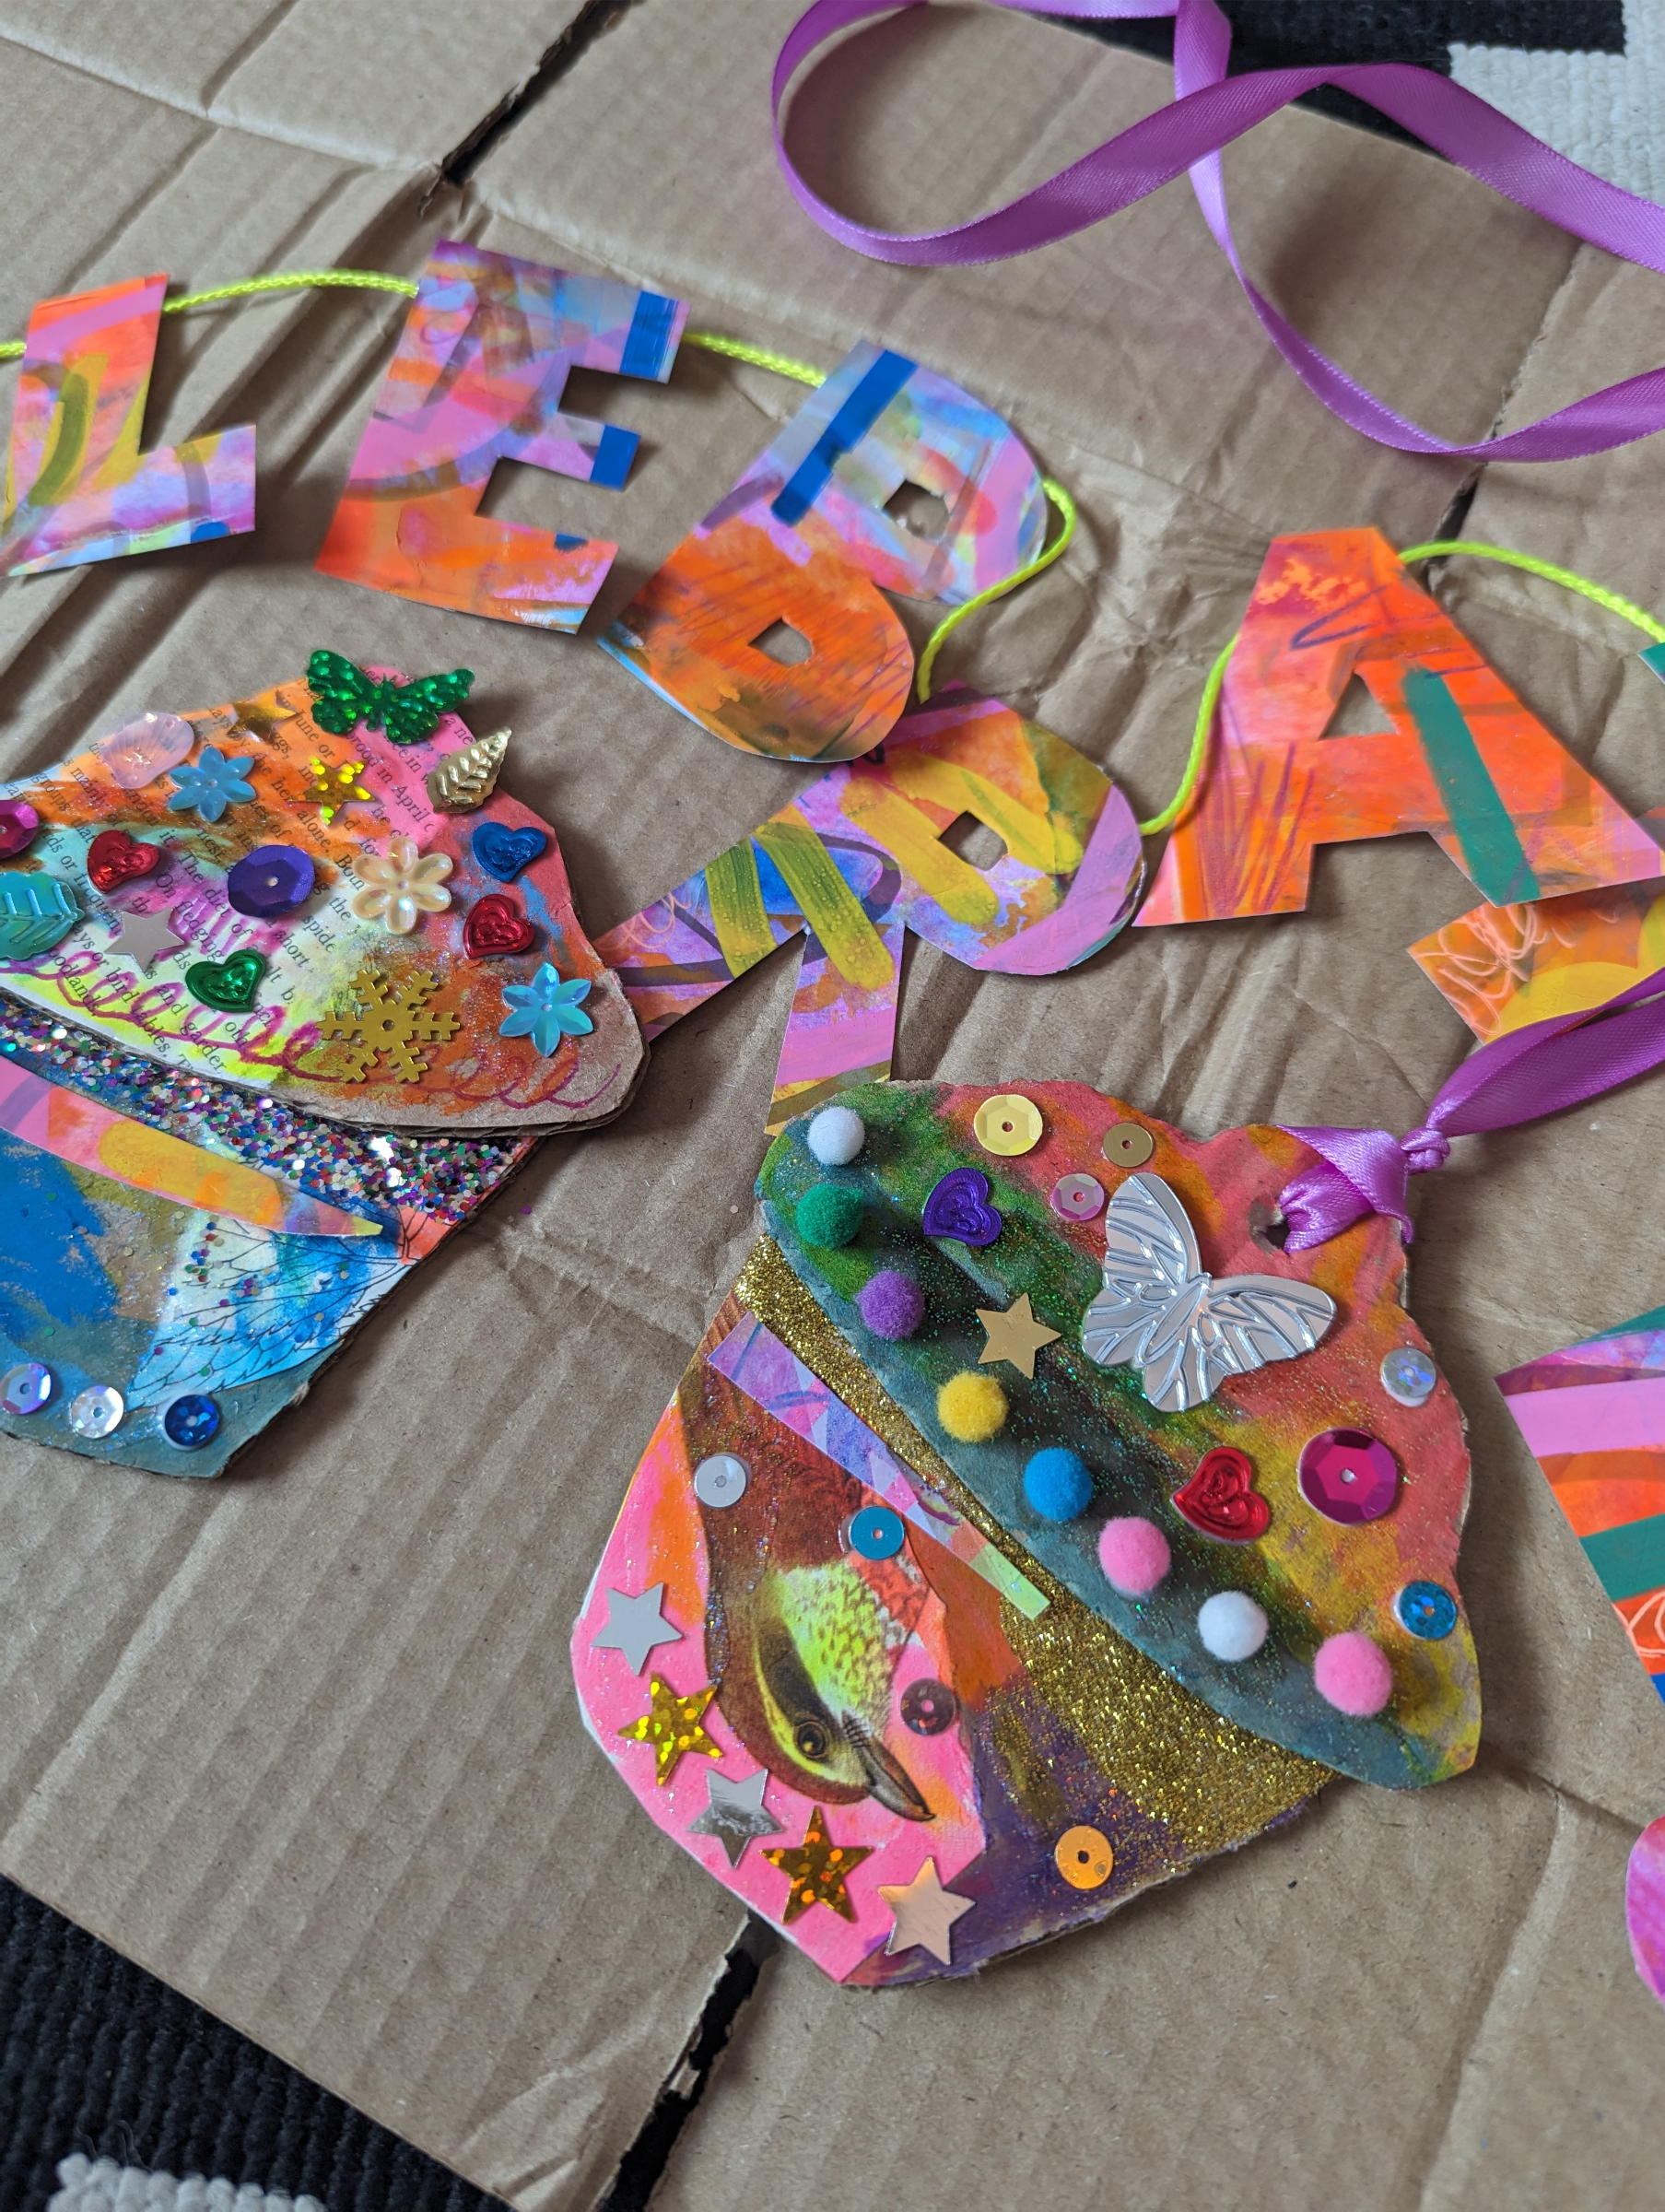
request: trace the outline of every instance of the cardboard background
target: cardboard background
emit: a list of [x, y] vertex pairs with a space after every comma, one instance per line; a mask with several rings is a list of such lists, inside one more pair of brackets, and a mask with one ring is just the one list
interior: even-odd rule
[[[638, 1452], [754, 1235], [751, 1183], [792, 971], [787, 955], [667, 1036], [627, 1116], [592, 1137], [552, 1141], [220, 1485], [122, 1477], [17, 1443], [0, 1447], [0, 1868], [296, 2065], [528, 2212], [593, 2204], [671, 2075], [740, 1924], [730, 1900], [641, 1818], [580, 1731], [565, 1640]], [[1475, 1141], [1420, 1186], [1413, 1301], [1470, 1414], [1476, 1486], [1461, 1570], [1486, 1681], [1486, 1736], [1474, 1775], [1420, 1796], [1335, 1784], [1296, 1828], [1084, 1935], [958, 1988], [843, 1994], [792, 1955], [773, 1962], [673, 2161], [662, 2201], [682, 2212], [755, 2204], [1003, 2204], [1041, 2186], [1064, 2207], [1532, 2206], [1658, 2197], [1650, 2092], [1665, 2035], [1624, 1945], [1622, 1863], [1636, 1829], [1665, 1805], [1665, 1728], [1649, 1688], [1488, 1378], [1665, 1297], [1654, 1206], [1665, 1093], [1653, 1082], [1545, 1127]], [[1040, 255], [963, 272], [899, 272], [850, 256], [797, 213], [768, 149], [766, 78], [797, 0], [639, 0], [523, 113], [459, 190], [438, 169], [576, 13], [574, 7], [225, 6], [199, 31], [170, 0], [138, 10], [2, 3], [0, 126], [52, 148], [15, 181], [0, 297], [8, 333], [37, 297], [161, 265], [189, 285], [321, 263], [413, 271], [444, 233], [678, 292], [709, 327], [830, 365], [858, 335], [910, 350], [999, 406], [1083, 506], [1078, 542], [1048, 578], [960, 630], [940, 669], [998, 692], [1112, 769], [1143, 814], [1173, 789], [1201, 683], [1277, 530], [1373, 523], [1401, 544], [1431, 536], [1472, 471], [1366, 445], [1308, 397], [1264, 341], [1182, 185]], [[256, 419], [262, 520], [255, 536], [0, 587], [0, 763], [16, 774], [140, 708], [204, 704], [299, 672], [315, 644], [412, 669], [475, 667], [475, 726], [515, 725], [508, 786], [558, 824], [580, 914], [600, 932], [777, 808], [802, 775], [708, 739], [595, 651], [591, 638], [800, 401], [795, 385], [686, 349], [667, 389], [576, 378], [570, 402], [644, 434], [625, 493], [500, 469], [492, 512], [620, 538], [616, 571], [578, 641], [484, 625], [316, 577], [310, 570], [404, 309], [369, 293], [295, 297], [167, 322], [145, 441]], [[980, 978], [910, 946], [897, 1072], [955, 1080], [1085, 1078], [1202, 1134], [1253, 1118], [1411, 1124], [1468, 1040], [1401, 948], [1475, 901], [1426, 839], [1327, 851], [1306, 916], [1130, 934], [1070, 978]], [[1244, 253], [1279, 306], [1400, 407], [1451, 436], [1478, 437], [1665, 354], [1665, 294], [1417, 152], [1293, 112], [1227, 156]], [[804, 80], [791, 130], [810, 179], [852, 214], [897, 225], [960, 217], [1036, 179], [1170, 95], [1167, 70], [1047, 26], [950, 5], [858, 33]], [[1546, 585], [1464, 568], [1436, 588], [1530, 705], [1635, 807], [1665, 800], [1659, 694], [1617, 623]], [[1483, 472], [1467, 530], [1571, 563], [1656, 606], [1655, 441], [1590, 464]]]

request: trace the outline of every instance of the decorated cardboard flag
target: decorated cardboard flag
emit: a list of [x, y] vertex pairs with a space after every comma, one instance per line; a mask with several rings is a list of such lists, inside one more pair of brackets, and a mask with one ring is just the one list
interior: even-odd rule
[[449, 782], [480, 791], [472, 735], [453, 710], [472, 681], [465, 670], [412, 684], [319, 652], [308, 677], [222, 708], [143, 717], [45, 772], [0, 787], [0, 986], [22, 1001], [89, 1028], [179, 1073], [246, 1085], [326, 1117], [382, 1127], [539, 1130], [589, 1126], [623, 1110], [644, 1066], [644, 1042], [620, 986], [582, 932], [553, 827], [498, 788], [462, 813], [444, 794]]
[[[824, 761], [849, 760], [878, 746], [906, 707], [914, 660], [907, 636], [882, 592], [956, 606], [1035, 559], [1046, 535], [1046, 499], [1031, 456], [1004, 420], [959, 387], [903, 356], [859, 344], [605, 631], [603, 648], [685, 713], [730, 744], [776, 758]], [[944, 520], [934, 535], [910, 530], [888, 508], [908, 484], [939, 500]], [[768, 650], [781, 625], [808, 649], [795, 664]]]
[[[1418, 830], [1431, 834], [1493, 906], [1512, 905], [1659, 874], [1659, 845], [1519, 701], [1372, 529], [1279, 537], [1270, 547], [1227, 670], [1202, 795], [1176, 827], [1136, 926], [1293, 912], [1305, 906], [1316, 846]], [[1393, 726], [1387, 734], [1325, 735], [1352, 676], [1358, 675]]]
[[1152, 1770], [1194, 1750], [1189, 1715], [1206, 1710], [1218, 1750], [1184, 1785], [1214, 1848], [1276, 1816], [1272, 1796], [1240, 1797], [1231, 1773], [1282, 1777], [1284, 1811], [1329, 1769], [1398, 1788], [1438, 1782], [1472, 1763], [1480, 1722], [1478, 1671], [1454, 1571], [1469, 1477], [1460, 1412], [1404, 1306], [1401, 1227], [1377, 1213], [1297, 1257], [1270, 1238], [1279, 1194], [1313, 1155], [1288, 1131], [1249, 1127], [1202, 1144], [1084, 1085], [1037, 1083], [1017, 1090], [886, 1084], [851, 1091], [777, 1137], [758, 1182], [768, 1232], [708, 1335], [639, 1468], [573, 1639], [580, 1691], [594, 1735], [659, 1821], [841, 1979], [909, 1978], [964, 1967], [1097, 1913], [1180, 1860], [1147, 1823], [1179, 1806]]
[[[1142, 843], [1126, 799], [1096, 766], [1061, 738], [997, 701], [954, 686], [901, 722], [878, 758], [835, 767], [754, 832], [672, 892], [611, 930], [598, 942], [651, 1040], [796, 936], [805, 941], [768, 1115], [770, 1130], [849, 1087], [885, 1078], [892, 1062], [903, 931], [909, 929], [974, 970], [1040, 975], [1068, 971], [1100, 949], [1129, 920], [1143, 880]], [[952, 851], [944, 835], [964, 815], [998, 832], [1007, 850], [990, 868], [977, 868]]]

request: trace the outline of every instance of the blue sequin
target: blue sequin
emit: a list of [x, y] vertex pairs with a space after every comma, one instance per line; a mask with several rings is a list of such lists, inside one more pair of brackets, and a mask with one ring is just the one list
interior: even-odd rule
[[848, 1535], [850, 1548], [865, 1559], [876, 1560], [891, 1558], [900, 1551], [906, 1539], [905, 1525], [900, 1516], [887, 1508], [876, 1506], [862, 1509], [853, 1515], [849, 1524]]
[[1395, 1611], [1401, 1625], [1411, 1633], [1422, 1640], [1434, 1641], [1449, 1636], [1458, 1622], [1457, 1602], [1444, 1587], [1428, 1581], [1415, 1581], [1402, 1587], [1395, 1600]]
[[169, 1441], [178, 1448], [191, 1450], [200, 1448], [212, 1441], [221, 1426], [221, 1414], [215, 1399], [204, 1394], [188, 1394], [173, 1399], [162, 1415], [162, 1429]]

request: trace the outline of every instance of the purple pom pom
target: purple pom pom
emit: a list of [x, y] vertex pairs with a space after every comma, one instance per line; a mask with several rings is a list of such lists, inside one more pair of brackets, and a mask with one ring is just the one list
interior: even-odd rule
[[895, 1269], [885, 1269], [874, 1276], [859, 1292], [857, 1302], [863, 1322], [874, 1334], [896, 1342], [911, 1336], [923, 1320], [926, 1300], [916, 1283], [908, 1276]]

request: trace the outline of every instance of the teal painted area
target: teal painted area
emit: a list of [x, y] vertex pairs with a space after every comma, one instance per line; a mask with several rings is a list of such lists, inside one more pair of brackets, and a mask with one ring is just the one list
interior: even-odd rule
[[1416, 724], [1432, 776], [1443, 798], [1466, 869], [1487, 902], [1495, 905], [1537, 900], [1541, 890], [1507, 809], [1495, 786], [1459, 707], [1442, 678], [1429, 671], [1416, 667], [1407, 672], [1402, 688], [1405, 703]]
[[1616, 1602], [1665, 1587], [1665, 1515], [1656, 1515], [1583, 1537], [1581, 1541], [1609, 1598]]
[[1665, 641], [1649, 646], [1639, 653], [1638, 657], [1655, 675], [1665, 680]]

